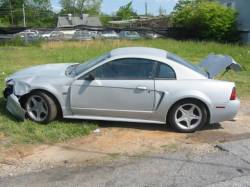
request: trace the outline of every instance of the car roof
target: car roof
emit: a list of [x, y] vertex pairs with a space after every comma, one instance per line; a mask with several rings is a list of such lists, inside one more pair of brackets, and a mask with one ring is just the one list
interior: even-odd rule
[[166, 58], [167, 56], [167, 51], [160, 49], [144, 47], [127, 47], [123, 48], [119, 48], [111, 51], [110, 53], [111, 57], [120, 56], [127, 55], [125, 56], [142, 55], [146, 55], [156, 57]]

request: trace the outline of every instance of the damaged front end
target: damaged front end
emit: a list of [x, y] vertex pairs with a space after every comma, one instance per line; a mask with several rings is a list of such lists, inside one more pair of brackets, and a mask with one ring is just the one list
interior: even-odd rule
[[6, 81], [6, 87], [3, 93], [4, 97], [7, 99], [7, 103], [6, 108], [13, 116], [19, 120], [22, 120], [22, 122], [25, 118], [25, 111], [22, 107], [19, 101], [19, 97], [15, 95], [14, 83], [11, 79], [11, 81]]

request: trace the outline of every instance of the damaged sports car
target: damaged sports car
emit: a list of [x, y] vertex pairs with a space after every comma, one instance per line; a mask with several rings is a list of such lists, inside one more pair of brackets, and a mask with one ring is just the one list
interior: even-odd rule
[[215, 76], [224, 71], [232, 70], [239, 71], [242, 67], [229, 56], [219, 55], [210, 55], [206, 58], [198, 65], [194, 65], [174, 54], [160, 49], [139, 47], [129, 47], [116, 49], [100, 57], [81, 64], [77, 63], [69, 64], [51, 64], [36, 66], [22, 70], [11, 75], [6, 80], [6, 88], [3, 95], [7, 98], [7, 110], [16, 117], [23, 120], [27, 118], [37, 122], [46, 124], [54, 120], [58, 117], [76, 119], [99, 120], [135, 122], [144, 123], [169, 124], [179, 132], [193, 132], [201, 128], [205, 125], [233, 119], [239, 110], [240, 102], [236, 94], [235, 84], [227, 81], [215, 80]]

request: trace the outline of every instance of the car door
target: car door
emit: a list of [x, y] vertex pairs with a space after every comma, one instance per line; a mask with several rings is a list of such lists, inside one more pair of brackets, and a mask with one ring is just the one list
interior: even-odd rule
[[148, 119], [152, 113], [154, 102], [154, 80], [155, 62], [151, 60], [139, 58], [122, 58], [104, 64], [75, 81], [72, 85], [71, 90], [71, 107], [74, 115], [95, 116], [104, 117], [131, 118], [138, 119]]

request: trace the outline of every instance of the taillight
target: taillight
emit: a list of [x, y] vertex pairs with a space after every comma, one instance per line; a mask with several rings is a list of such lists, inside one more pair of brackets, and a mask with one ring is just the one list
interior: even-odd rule
[[231, 100], [236, 100], [237, 98], [236, 88], [234, 87], [231, 94], [230, 99]]

